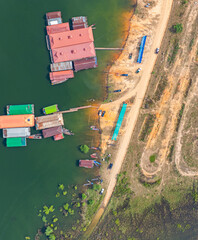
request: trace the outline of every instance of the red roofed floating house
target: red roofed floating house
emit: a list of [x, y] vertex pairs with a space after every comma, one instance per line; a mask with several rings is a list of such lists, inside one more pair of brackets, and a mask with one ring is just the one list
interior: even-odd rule
[[[72, 17], [72, 30], [71, 30], [68, 22], [62, 24], [61, 12], [56, 12], [46, 13], [47, 27], [46, 25], [47, 34], [46, 38], [47, 44], [48, 50], [49, 48], [52, 63], [51, 66], [50, 78], [52, 85], [61, 83], [66, 81], [70, 78], [74, 78], [73, 70], [77, 71], [97, 67], [97, 61], [94, 43], [93, 31], [91, 26], [89, 27], [87, 22], [87, 18], [83, 16], [77, 17]], [[69, 65], [71, 61], [72, 65]]]

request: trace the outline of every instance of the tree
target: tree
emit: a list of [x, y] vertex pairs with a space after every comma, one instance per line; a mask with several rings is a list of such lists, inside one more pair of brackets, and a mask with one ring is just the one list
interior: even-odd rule
[[88, 199], [88, 204], [90, 205], [94, 204], [94, 200], [90, 199], [89, 201]]
[[93, 184], [93, 190], [97, 190], [96, 191], [101, 189], [101, 185], [95, 184]]
[[82, 196], [82, 200], [85, 200], [87, 197], [83, 192]]
[[45, 216], [43, 216], [42, 219], [43, 222], [46, 223], [47, 223], [47, 220]]
[[54, 234], [50, 234], [49, 236], [49, 240], [55, 240], [56, 238]]
[[46, 229], [45, 234], [46, 236], [50, 236], [51, 233], [53, 233], [53, 230], [49, 225]]
[[52, 204], [49, 208], [50, 213], [51, 212], [55, 212], [53, 211], [55, 210]]
[[89, 151], [89, 147], [86, 145], [81, 145], [80, 148], [81, 152], [86, 153], [90, 152]]
[[175, 33], [181, 33], [183, 29], [183, 28], [182, 24], [178, 24], [180, 23], [173, 25], [173, 29]]

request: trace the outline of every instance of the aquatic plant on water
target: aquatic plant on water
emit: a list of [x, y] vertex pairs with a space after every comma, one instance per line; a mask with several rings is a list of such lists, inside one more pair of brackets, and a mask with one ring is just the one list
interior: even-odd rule
[[70, 209], [69, 208], [69, 204], [67, 202], [64, 206], [63, 204], [63, 208], [66, 210]]
[[90, 152], [89, 151], [89, 147], [86, 145], [81, 145], [80, 148], [81, 152], [86, 153]]
[[58, 188], [63, 191], [64, 189], [64, 185], [63, 184], [59, 184], [59, 187]]
[[60, 193], [58, 191], [56, 194], [57, 199], [59, 196], [60, 198]]
[[67, 191], [63, 191], [63, 192], [64, 197], [67, 193]]

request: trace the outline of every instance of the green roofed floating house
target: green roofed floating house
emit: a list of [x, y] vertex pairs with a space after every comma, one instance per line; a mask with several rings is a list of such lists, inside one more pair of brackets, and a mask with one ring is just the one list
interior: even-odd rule
[[24, 105], [7, 105], [7, 115], [14, 115], [29, 114], [34, 114], [34, 104], [26, 104]]
[[43, 112], [45, 115], [54, 113], [59, 111], [58, 106], [59, 105], [56, 104], [43, 108]]
[[28, 145], [26, 143], [26, 138], [24, 137], [22, 138], [18, 137], [16, 138], [8, 138], [6, 139], [6, 143], [7, 147], [20, 147]]

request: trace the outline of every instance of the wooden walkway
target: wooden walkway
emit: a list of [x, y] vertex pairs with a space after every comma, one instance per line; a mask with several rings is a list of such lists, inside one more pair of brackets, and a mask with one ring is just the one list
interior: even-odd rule
[[62, 113], [62, 114], [66, 113], [75, 112], [81, 109], [84, 109], [92, 107], [92, 105], [87, 105], [89, 106], [84, 106], [68, 109], [70, 110], [60, 111], [57, 113]]
[[117, 50], [122, 51], [124, 49], [122, 48], [105, 48], [99, 47], [95, 47], [95, 50]]

